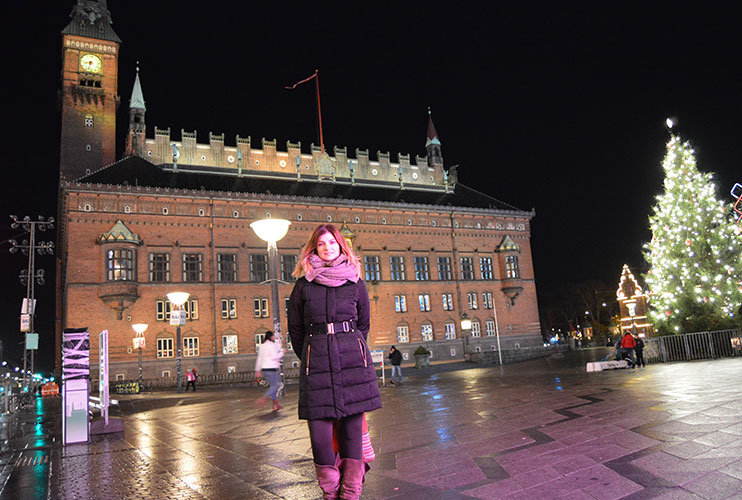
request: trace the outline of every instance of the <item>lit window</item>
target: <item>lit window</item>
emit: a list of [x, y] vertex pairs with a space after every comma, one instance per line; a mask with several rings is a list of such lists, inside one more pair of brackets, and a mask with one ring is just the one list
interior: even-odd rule
[[454, 310], [454, 305], [452, 297], [452, 294], [448, 293], [444, 293], [443, 295], [442, 293], [443, 310], [449, 311]]
[[390, 256], [390, 274], [391, 280], [398, 281], [403, 281], [406, 279], [405, 275], [404, 256]]
[[439, 280], [452, 280], [451, 261], [451, 257], [438, 257], [438, 272]]
[[491, 292], [483, 292], [482, 295], [482, 307], [485, 309], [492, 309], [493, 307], [492, 294]]
[[268, 304], [268, 298], [254, 298], [254, 317], [258, 318], [265, 317], [269, 317]]
[[[166, 300], [158, 300], [156, 303], [156, 321], [169, 321], [172, 308], [172, 304]], [[186, 312], [186, 320], [198, 320], [198, 299], [190, 299], [183, 305]]]
[[129, 249], [112, 249], [107, 251], [107, 276], [109, 281], [128, 281], [133, 280], [135, 264], [134, 260], [135, 254], [133, 250]]
[[365, 280], [366, 282], [375, 281], [379, 281], [381, 272], [380, 269], [380, 263], [379, 256], [375, 255], [365, 255], [364, 258]]
[[173, 349], [173, 338], [158, 338], [157, 341], [157, 358], [170, 358], [174, 356]]
[[481, 337], [481, 333], [480, 324], [478, 320], [473, 320], [472, 322], [471, 333], [471, 337]]
[[518, 256], [512, 255], [505, 257], [506, 278], [518, 278], [520, 275], [519, 269]]
[[414, 257], [415, 277], [416, 280], [429, 280], [429, 270], [428, 257], [424, 256]]
[[456, 337], [455, 324], [453, 323], [446, 323], [445, 326], [445, 338], [448, 340], [455, 339]]
[[406, 297], [405, 295], [395, 295], [395, 311], [399, 313], [402, 312], [407, 312]]
[[398, 342], [401, 343], [405, 343], [409, 342], [409, 335], [408, 326], [398, 326], [397, 329], [397, 334]]
[[188, 357], [192, 357], [199, 356], [199, 337], [184, 337], [183, 340], [183, 356]]
[[238, 336], [233, 334], [223, 335], [222, 340], [223, 354], [238, 354]]
[[461, 271], [461, 280], [474, 280], [474, 274], [473, 259], [470, 257], [463, 257], [460, 259]]
[[480, 274], [482, 280], [492, 280], [493, 278], [492, 265], [492, 261], [491, 257], [480, 257]]
[[471, 293], [467, 293], [467, 296], [468, 308], [474, 310], [478, 309], [477, 298], [477, 294], [474, 292], [469, 292]]
[[236, 308], [236, 299], [221, 299], [221, 319], [232, 319], [237, 317]]
[[419, 300], [420, 311], [427, 312], [431, 310], [430, 305], [430, 298], [429, 294], [421, 294], [418, 296]]
[[429, 341], [433, 341], [433, 330], [432, 325], [428, 324], [424, 324], [421, 329], [422, 337], [422, 341], [424, 342]]

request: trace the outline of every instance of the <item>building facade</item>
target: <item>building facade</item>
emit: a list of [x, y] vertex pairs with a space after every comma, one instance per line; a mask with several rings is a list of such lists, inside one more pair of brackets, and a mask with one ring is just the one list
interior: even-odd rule
[[[134, 379], [138, 369], [138, 352], [133, 349], [133, 323], [147, 323], [143, 353], [144, 378], [175, 376], [175, 327], [170, 326], [167, 292], [190, 292], [182, 343], [184, 368], [195, 366], [202, 374], [253, 371], [256, 349], [273, 320], [266, 244], [252, 232], [248, 224], [262, 218], [283, 218], [292, 222], [287, 236], [278, 242], [279, 306], [285, 338], [285, 304], [294, 282], [290, 275], [303, 244], [318, 224], [330, 222], [340, 226], [362, 261], [371, 305], [370, 349], [384, 350], [394, 343], [408, 360], [421, 343], [433, 352], [433, 360], [463, 359], [465, 352], [521, 349], [542, 345], [530, 244], [530, 222], [535, 212], [521, 210], [458, 183], [456, 169], [444, 167], [441, 143], [430, 118], [424, 156], [398, 155], [394, 162], [388, 153], [357, 150], [350, 156], [345, 148], [334, 147], [331, 154], [312, 144], [306, 153], [299, 143], [287, 142], [285, 148], [263, 138], [258, 148], [249, 137], [237, 137], [228, 145], [224, 135], [209, 134], [209, 144], [198, 144], [195, 132], [183, 131], [175, 138], [168, 129], [157, 129], [147, 138], [145, 96], [137, 73], [131, 93], [126, 151], [117, 162], [110, 154], [115, 145], [115, 108], [107, 105], [117, 100], [117, 39], [105, 3], [79, 0], [63, 33], [62, 119], [58, 271], [57, 353], [63, 329], [87, 326], [91, 334], [91, 355], [97, 352], [97, 332], [108, 329], [112, 379]], [[462, 315], [472, 320], [471, 330], [461, 331]], [[288, 355], [286, 365], [299, 365], [296, 356]]]
[[647, 314], [649, 303], [649, 294], [644, 291], [626, 264], [623, 267], [616, 294], [619, 305], [620, 323], [620, 334], [622, 335], [628, 332], [643, 337], [649, 337], [652, 333], [652, 328], [648, 320]]

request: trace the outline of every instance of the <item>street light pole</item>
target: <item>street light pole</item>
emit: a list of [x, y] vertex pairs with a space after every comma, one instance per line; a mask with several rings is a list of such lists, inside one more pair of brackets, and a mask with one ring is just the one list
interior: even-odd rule
[[133, 324], [132, 327], [137, 334], [134, 339], [134, 347], [139, 349], [139, 353], [138, 376], [138, 392], [141, 392], [142, 388], [143, 378], [142, 355], [142, 349], [145, 345], [145, 341], [144, 332], [147, 330], [148, 326], [147, 324]]
[[469, 352], [469, 338], [471, 330], [472, 322], [467, 313], [465, 311], [461, 316], [460, 326], [462, 331], [463, 353], [463, 358], [468, 361]]
[[28, 268], [20, 272], [20, 280], [27, 288], [26, 294], [25, 307], [22, 313], [22, 332], [28, 332], [24, 341], [23, 386], [26, 387], [27, 382], [29, 353], [31, 372], [34, 372], [34, 350], [38, 348], [38, 344], [30, 349], [28, 344], [29, 334], [36, 334], [35, 329], [35, 284], [43, 285], [45, 281], [43, 269], [35, 269], [35, 252], [40, 255], [53, 254], [54, 242], [36, 242], [36, 229], [43, 231], [54, 228], [54, 218], [50, 217], [46, 221], [43, 216], [39, 216], [37, 221], [32, 221], [28, 215], [19, 220], [17, 216], [11, 214], [11, 229], [23, 228], [30, 236], [30, 240], [23, 240], [20, 244], [14, 239], [8, 240], [11, 246], [10, 253], [15, 253], [20, 249], [24, 255], [28, 255]]
[[185, 311], [183, 307], [189, 298], [190, 294], [186, 292], [172, 292], [167, 294], [168, 299], [176, 309], [171, 311], [170, 324], [176, 326], [177, 358], [176, 365], [177, 387], [177, 393], [182, 393], [182, 349], [181, 326], [185, 324]]
[[[291, 223], [290, 221], [282, 219], [263, 219], [252, 223], [251, 222], [250, 226], [259, 238], [268, 243], [267, 247], [269, 262], [269, 281], [271, 285], [271, 305], [273, 320], [273, 326], [274, 338], [279, 339], [279, 343], [283, 341], [281, 332], [280, 321], [280, 308], [278, 290], [278, 253], [276, 243], [285, 236]], [[283, 363], [281, 359], [280, 366], [281, 395], [285, 395]]]
[[501, 351], [499, 331], [499, 327], [497, 315], [497, 309], [495, 297], [493, 297], [493, 301], [492, 303], [494, 315], [497, 345], [500, 365], [502, 366], [503, 363]]

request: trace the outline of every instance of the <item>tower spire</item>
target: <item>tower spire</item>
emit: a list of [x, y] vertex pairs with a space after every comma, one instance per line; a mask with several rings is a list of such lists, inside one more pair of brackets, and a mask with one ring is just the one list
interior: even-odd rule
[[430, 107], [428, 107], [428, 116], [429, 114], [426, 144], [426, 150], [430, 165], [443, 165], [443, 161], [440, 141], [432, 119], [432, 115]]
[[146, 134], [146, 129], [145, 116], [146, 108], [139, 75], [139, 63], [137, 60], [136, 75], [131, 94], [129, 112], [129, 127], [126, 144], [125, 156], [144, 156], [144, 145]]

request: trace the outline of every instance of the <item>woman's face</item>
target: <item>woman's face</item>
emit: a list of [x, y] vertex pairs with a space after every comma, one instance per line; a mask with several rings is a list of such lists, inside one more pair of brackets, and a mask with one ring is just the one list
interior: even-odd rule
[[340, 247], [331, 232], [326, 232], [319, 237], [317, 244], [316, 252], [321, 259], [328, 262], [336, 259], [340, 253]]

